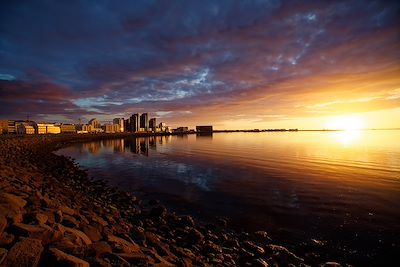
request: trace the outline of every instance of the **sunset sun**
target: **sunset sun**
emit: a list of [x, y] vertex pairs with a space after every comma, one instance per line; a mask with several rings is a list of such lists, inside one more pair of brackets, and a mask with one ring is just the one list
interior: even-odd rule
[[352, 116], [345, 116], [343, 117], [336, 117], [331, 119], [327, 121], [326, 126], [328, 129], [333, 130], [342, 130], [349, 131], [354, 130], [361, 129], [365, 126], [361, 118], [356, 117]]

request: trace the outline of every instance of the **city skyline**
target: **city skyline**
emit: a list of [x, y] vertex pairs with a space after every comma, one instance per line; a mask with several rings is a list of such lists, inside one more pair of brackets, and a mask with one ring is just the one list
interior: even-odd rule
[[215, 129], [253, 129], [284, 128], [319, 129], [400, 128], [400, 43], [399, 16], [400, 4], [396, 1], [336, 1], [320, 3], [315, 2], [275, 1], [195, 1], [155, 2], [143, 1], [110, 3], [101, 1], [69, 2], [21, 1], [1, 2], [0, 10], [0, 119], [24, 119], [29, 115], [32, 120], [76, 123], [79, 119], [88, 120], [95, 117], [102, 121], [109, 121], [121, 117], [127, 118], [135, 112], [153, 114], [158, 120], [167, 121], [171, 127], [205, 125], [213, 125]]

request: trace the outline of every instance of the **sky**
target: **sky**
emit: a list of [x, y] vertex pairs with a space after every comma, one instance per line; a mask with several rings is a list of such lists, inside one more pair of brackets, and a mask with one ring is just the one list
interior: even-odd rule
[[45, 1], [0, 1], [0, 119], [22, 119], [29, 118], [41, 121], [84, 122], [92, 118], [105, 122], [117, 117], [128, 117], [133, 113], [146, 112], [171, 126], [213, 125], [215, 129], [289, 128], [318, 129], [335, 127], [343, 122], [365, 128], [400, 127], [400, 1], [288, 1], [270, 0], [244, 1], [193, 1], [121, 1]]

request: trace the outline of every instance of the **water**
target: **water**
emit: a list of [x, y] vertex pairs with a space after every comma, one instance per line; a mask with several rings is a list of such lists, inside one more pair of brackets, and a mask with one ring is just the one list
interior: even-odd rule
[[[275, 132], [253, 133], [215, 133], [211, 136], [199, 136], [193, 135], [111, 140], [77, 144], [57, 152], [75, 158], [80, 165], [88, 169], [90, 177], [108, 180], [110, 184], [136, 193], [145, 198], [156, 198], [178, 213], [189, 213], [201, 220], [212, 220], [217, 216], [227, 217], [234, 228], [249, 230], [266, 230], [278, 242], [301, 254], [311, 250], [319, 252], [324, 259], [336, 259], [358, 265], [389, 265], [400, 250], [400, 131], [357, 131], [353, 132]], [[323, 241], [323, 246], [316, 244], [312, 239]]]

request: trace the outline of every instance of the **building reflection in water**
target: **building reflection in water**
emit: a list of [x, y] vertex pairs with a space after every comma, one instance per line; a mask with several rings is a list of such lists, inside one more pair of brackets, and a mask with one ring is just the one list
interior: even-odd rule
[[196, 133], [196, 139], [212, 139], [213, 137], [213, 133], [211, 132], [205, 132], [203, 133]]
[[168, 143], [172, 140], [170, 136], [151, 136], [149, 137], [130, 138], [124, 139], [116, 139], [104, 140], [96, 142], [84, 143], [82, 145], [82, 149], [87, 151], [92, 154], [96, 155], [104, 148], [109, 149], [113, 149], [114, 152], [121, 152], [130, 151], [132, 154], [148, 156], [150, 150], [157, 151], [157, 144], [162, 145]]

